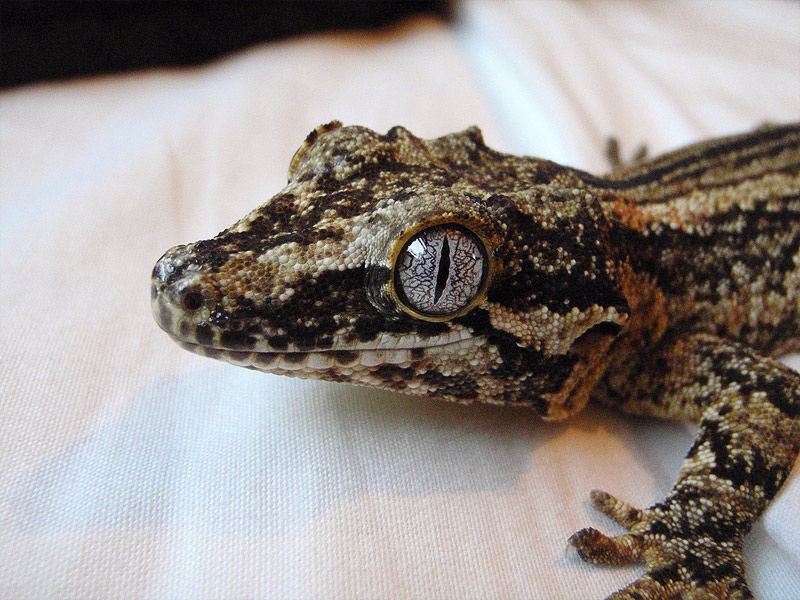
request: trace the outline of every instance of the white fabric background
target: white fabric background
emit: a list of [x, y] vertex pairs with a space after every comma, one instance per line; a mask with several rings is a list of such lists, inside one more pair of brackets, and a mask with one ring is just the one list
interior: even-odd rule
[[[634, 579], [640, 569], [596, 569], [565, 553], [567, 536], [582, 526], [621, 531], [587, 505], [588, 490], [599, 487], [640, 506], [660, 500], [671, 486], [694, 431], [687, 425], [622, 417], [594, 407], [564, 424], [543, 424], [527, 412], [488, 407], [464, 407], [344, 385], [287, 379], [245, 371], [180, 351], [155, 325], [149, 313], [149, 270], [163, 251], [174, 244], [210, 237], [280, 189], [293, 151], [315, 125], [335, 118], [383, 131], [398, 123], [427, 138], [479, 124], [489, 144], [500, 150], [533, 154], [602, 173], [605, 136], [617, 134], [628, 154], [645, 141], [653, 154], [708, 136], [744, 131], [766, 121], [796, 121], [800, 112], [800, 4], [787, 2], [687, 3], [469, 2], [461, 5], [455, 27], [422, 18], [381, 33], [328, 34], [263, 45], [201, 68], [145, 72], [26, 87], [0, 93], [0, 597], [5, 599], [80, 598], [498, 598], [599, 599]], [[748, 576], [759, 599], [800, 599], [800, 475], [795, 473], [746, 543]]]

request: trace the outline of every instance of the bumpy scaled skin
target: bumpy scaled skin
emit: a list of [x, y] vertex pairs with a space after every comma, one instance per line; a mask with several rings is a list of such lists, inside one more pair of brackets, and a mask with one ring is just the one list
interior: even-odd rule
[[800, 449], [800, 376], [770, 357], [800, 349], [800, 124], [763, 128], [750, 134], [706, 142], [599, 177], [542, 160], [505, 155], [486, 148], [476, 128], [426, 141], [397, 126], [384, 135], [335, 122], [312, 131], [290, 164], [288, 187], [215, 238], [169, 250], [153, 271], [153, 312], [158, 324], [186, 349], [246, 367], [283, 374], [351, 382], [463, 402], [476, 401], [530, 407], [546, 419], [563, 419], [582, 408], [590, 397], [628, 412], [700, 422], [699, 434], [667, 499], [641, 511], [598, 491], [591, 495], [597, 508], [629, 529], [631, 533], [611, 539], [589, 528], [569, 538], [584, 559], [599, 563], [646, 562], [646, 574], [612, 599], [750, 598], [741, 561], [742, 539], [785, 481]]

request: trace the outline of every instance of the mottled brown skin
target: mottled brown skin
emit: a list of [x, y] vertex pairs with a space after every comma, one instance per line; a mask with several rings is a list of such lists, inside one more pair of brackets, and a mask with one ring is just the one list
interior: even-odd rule
[[[749, 134], [705, 142], [598, 177], [544, 160], [500, 154], [485, 146], [477, 129], [425, 141], [396, 126], [383, 136], [364, 128], [331, 123], [312, 132], [291, 162], [288, 187], [217, 237], [167, 251], [153, 271], [153, 313], [160, 326], [188, 350], [258, 370], [369, 385], [462, 402], [476, 401], [530, 407], [546, 419], [563, 419], [581, 409], [590, 398], [627, 412], [699, 422], [699, 433], [666, 500], [640, 511], [602, 492], [591, 493], [595, 506], [631, 532], [611, 539], [590, 528], [569, 539], [584, 559], [598, 563], [645, 562], [646, 574], [611, 599], [750, 598], [741, 559], [742, 540], [785, 481], [800, 449], [800, 375], [771, 358], [800, 348], [800, 124], [766, 127]], [[455, 307], [446, 315], [427, 312], [409, 301], [401, 262], [424, 256], [411, 272], [413, 288]], [[419, 246], [421, 237], [443, 225], [446, 241]], [[461, 282], [472, 291], [455, 304], [450, 291]], [[482, 267], [462, 274], [459, 265], [476, 262]], [[473, 248], [465, 263], [454, 249]]]

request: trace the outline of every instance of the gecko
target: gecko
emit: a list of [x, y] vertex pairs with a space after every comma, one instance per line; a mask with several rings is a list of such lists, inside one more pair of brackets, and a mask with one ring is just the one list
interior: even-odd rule
[[699, 431], [666, 498], [642, 510], [597, 489], [589, 494], [594, 507], [628, 531], [612, 538], [591, 527], [576, 532], [567, 541], [589, 563], [612, 565], [644, 563], [644, 574], [608, 600], [751, 599], [742, 561], [743, 539], [784, 483], [800, 450], [800, 375], [774, 358], [800, 349], [800, 123], [765, 126], [748, 133], [705, 141], [598, 176], [546, 160], [501, 153], [486, 146], [478, 127], [426, 141], [397, 125], [384, 134], [334, 121], [312, 131], [290, 161], [287, 187], [214, 238], [171, 248], [158, 260], [152, 273], [151, 306], [156, 321], [181, 347], [198, 354], [259, 371], [364, 385], [463, 403], [479, 402], [529, 408], [546, 420], [561, 421], [581, 410], [590, 400], [630, 414], [696, 422]]

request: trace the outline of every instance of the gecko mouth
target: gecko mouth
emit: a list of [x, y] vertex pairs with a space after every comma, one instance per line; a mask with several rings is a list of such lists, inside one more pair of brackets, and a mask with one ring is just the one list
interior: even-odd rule
[[182, 348], [199, 355], [224, 361], [233, 365], [267, 372], [300, 375], [304, 373], [335, 372], [345, 375], [351, 371], [376, 369], [386, 366], [391, 366], [402, 369], [417, 365], [430, 356], [442, 353], [450, 355], [464, 352], [482, 338], [469, 337], [425, 346], [385, 348], [356, 346], [351, 349], [337, 349], [302, 351], [255, 351], [239, 350], [210, 346], [188, 341], [172, 335], [172, 339]]

